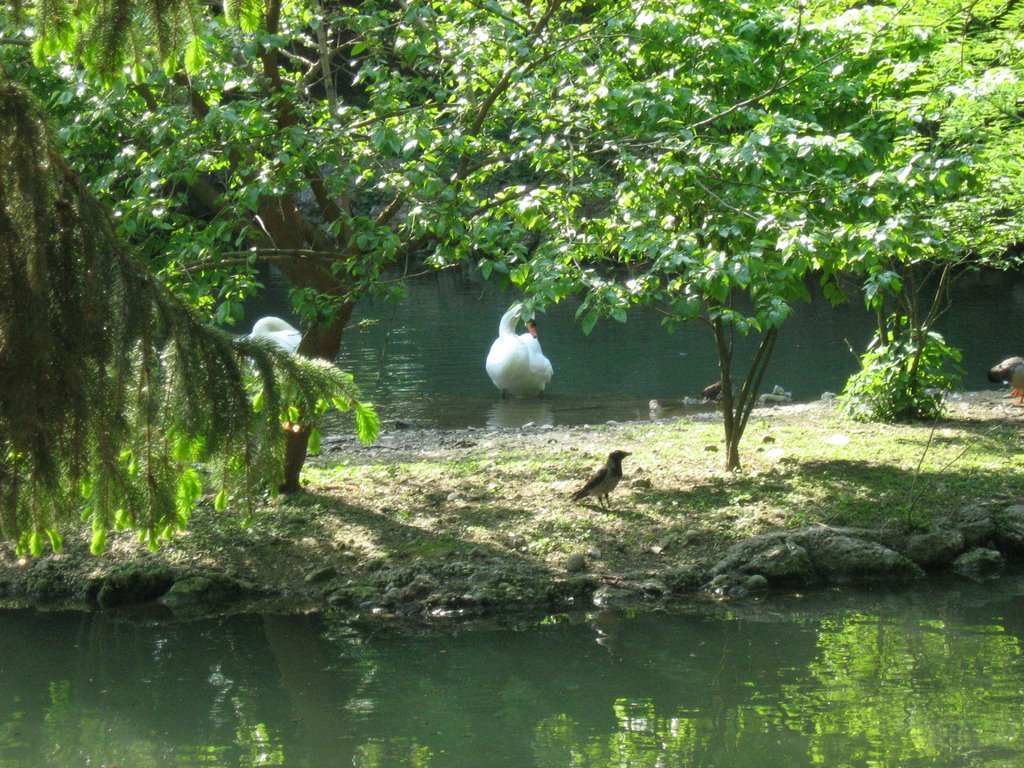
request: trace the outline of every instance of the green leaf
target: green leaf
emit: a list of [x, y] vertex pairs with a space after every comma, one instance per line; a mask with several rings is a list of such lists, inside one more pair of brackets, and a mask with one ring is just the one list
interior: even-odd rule
[[186, 71], [190, 74], [195, 74], [200, 72], [203, 67], [207, 62], [206, 48], [202, 41], [198, 35], [193, 35], [189, 40], [184, 53], [184, 62]]
[[372, 443], [378, 438], [380, 430], [380, 421], [379, 416], [376, 411], [370, 403], [357, 403], [355, 406], [355, 413], [357, 432], [360, 441], [367, 445]]
[[228, 499], [227, 490], [222, 488], [215, 497], [214, 502], [214, 509], [218, 512], [224, 512], [227, 507]]
[[29, 538], [29, 552], [35, 557], [40, 557], [43, 550], [43, 538], [38, 530], [33, 530]]
[[175, 461], [182, 462], [189, 461], [193, 456], [193, 442], [183, 435], [177, 435], [173, 441], [172, 448], [172, 456]]
[[90, 546], [90, 552], [94, 555], [99, 555], [104, 551], [106, 543], [106, 530], [102, 528], [98, 528], [93, 531]]
[[177, 514], [189, 514], [194, 508], [196, 504], [201, 497], [203, 492], [202, 481], [198, 473], [193, 469], [189, 468], [182, 471], [177, 480], [176, 487], [176, 502], [175, 506]]

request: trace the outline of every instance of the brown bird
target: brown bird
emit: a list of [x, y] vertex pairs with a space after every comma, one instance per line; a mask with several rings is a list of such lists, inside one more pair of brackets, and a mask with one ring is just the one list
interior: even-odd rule
[[631, 453], [619, 450], [615, 450], [609, 454], [606, 464], [591, 477], [582, 488], [573, 493], [572, 500], [578, 501], [588, 496], [596, 496], [599, 502], [607, 506], [609, 493], [617, 486], [623, 475], [622, 468], [622, 460]]
[[722, 388], [722, 382], [719, 380], [703, 389], [701, 394], [703, 402], [716, 401], [721, 400]]
[[988, 381], [1008, 383], [1011, 385], [1011, 396], [1019, 398], [1015, 405], [1024, 405], [1024, 357], [1010, 357], [988, 371]]

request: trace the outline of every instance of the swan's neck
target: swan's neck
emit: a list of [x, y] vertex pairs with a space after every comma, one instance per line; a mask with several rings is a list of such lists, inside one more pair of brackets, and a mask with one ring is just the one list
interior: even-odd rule
[[499, 331], [500, 335], [515, 335], [516, 326], [518, 321], [518, 316], [519, 306], [517, 305], [505, 313], [502, 317], [500, 322]]

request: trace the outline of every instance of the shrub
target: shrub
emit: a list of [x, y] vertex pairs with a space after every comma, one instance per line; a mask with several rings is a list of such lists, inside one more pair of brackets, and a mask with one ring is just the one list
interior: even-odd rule
[[[948, 346], [940, 334], [930, 331], [910, 334], [911, 338], [883, 343], [877, 335], [861, 358], [861, 370], [849, 378], [840, 399], [845, 413], [856, 420], [891, 422], [933, 419], [941, 415], [945, 394], [959, 384], [963, 372], [960, 366], [961, 354], [958, 349]], [[915, 343], [920, 339], [924, 344]]]

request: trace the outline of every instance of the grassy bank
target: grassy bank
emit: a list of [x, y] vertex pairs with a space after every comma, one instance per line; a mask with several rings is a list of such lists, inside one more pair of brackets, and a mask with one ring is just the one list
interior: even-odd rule
[[[352, 545], [371, 557], [406, 558], [474, 545], [514, 550], [552, 565], [576, 550], [599, 550], [606, 568], [638, 567], [668, 554], [698, 558], [741, 537], [816, 523], [863, 526], [924, 526], [932, 516], [968, 503], [1024, 499], [1024, 458], [1018, 411], [996, 396], [971, 395], [952, 403], [947, 419], [933, 424], [899, 425], [860, 424], [845, 419], [826, 403], [755, 411], [745, 438], [743, 472], [723, 472], [722, 429], [718, 414], [702, 413], [670, 423], [637, 423], [589, 428], [460, 433], [454, 445], [437, 434], [414, 445], [402, 440], [363, 452], [331, 451], [308, 474], [310, 497], [287, 501], [289, 509], [323, 509], [331, 521], [317, 536]], [[614, 448], [630, 451], [623, 484], [613, 493], [610, 512], [593, 503], [572, 503], [568, 497]]]
[[[953, 400], [945, 418], [933, 424], [893, 425], [859, 424], [843, 418], [831, 404], [763, 408], [753, 414], [743, 445], [744, 470], [725, 474], [720, 415], [703, 410], [678, 420], [580, 427], [458, 431], [386, 430], [376, 446], [364, 447], [344, 436], [326, 442], [326, 452], [312, 461], [305, 472], [306, 492], [265, 504], [248, 527], [240, 527], [238, 516], [205, 506], [196, 513], [188, 531], [151, 555], [129, 534], [113, 536], [106, 554], [94, 559], [85, 553], [86, 541], [69, 534], [65, 553], [51, 557], [55, 566], [81, 578], [131, 564], [211, 571], [315, 603], [339, 589], [383, 593], [389, 586], [385, 573], [407, 565], [404, 587], [432, 565], [499, 560], [557, 575], [564, 574], [570, 555], [584, 554], [587, 572], [598, 577], [661, 572], [670, 567], [702, 566], [738, 539], [770, 531], [816, 524], [880, 527], [926, 527], [931, 519], [968, 504], [997, 505], [1024, 501], [1024, 412], [996, 393], [976, 393]], [[568, 498], [614, 449], [629, 450], [623, 484], [612, 494], [610, 509]], [[443, 569], [434, 567], [428, 582], [445, 578]]]
[[[281, 577], [294, 579], [315, 563], [333, 563], [341, 571], [358, 571], [366, 566], [456, 555], [471, 550], [510, 554], [560, 571], [571, 552], [588, 553], [592, 570], [611, 573], [659, 568], [667, 560], [701, 563], [738, 539], [776, 529], [815, 524], [869, 526], [926, 526], [933, 516], [970, 503], [1000, 503], [1024, 499], [1024, 459], [1020, 421], [1024, 413], [996, 395], [976, 394], [952, 402], [947, 418], [933, 424], [893, 425], [861, 424], [845, 419], [828, 404], [760, 409], [753, 415], [744, 444], [744, 469], [738, 473], [724, 473], [720, 417], [706, 411], [678, 421], [548, 429], [386, 432], [377, 446], [365, 449], [348, 442], [334, 444], [306, 470], [307, 492], [264, 508], [248, 531], [234, 531], [231, 522], [207, 512], [197, 520], [188, 548], [198, 554], [222, 537], [236, 544], [220, 554], [244, 571], [271, 567], [256, 560], [270, 559]], [[628, 451], [624, 481], [613, 494], [609, 511], [593, 503], [573, 503], [568, 497], [614, 448]]]

